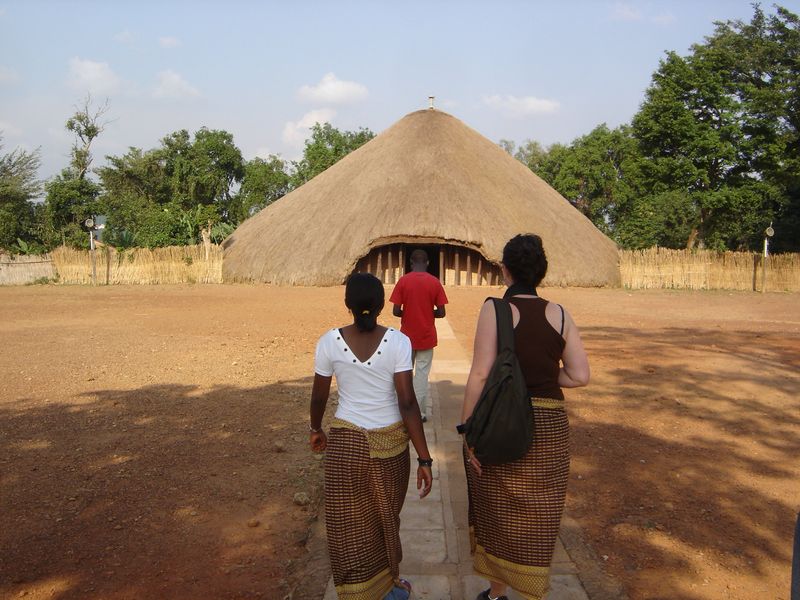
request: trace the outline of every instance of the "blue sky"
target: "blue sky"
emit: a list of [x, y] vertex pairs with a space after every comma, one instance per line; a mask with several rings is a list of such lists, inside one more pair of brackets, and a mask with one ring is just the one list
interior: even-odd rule
[[[299, 157], [309, 126], [319, 119], [345, 130], [365, 126], [379, 133], [409, 112], [426, 107], [428, 95], [436, 95], [436, 107], [451, 113], [490, 139], [537, 140], [542, 143], [569, 142], [603, 122], [613, 127], [632, 119], [655, 70], [667, 49], [683, 53], [712, 32], [714, 20], [751, 19], [750, 0], [594, 1], [407, 1], [185, 2], [169, 1], [0, 1], [0, 125], [6, 152], [14, 148], [41, 149], [41, 178], [53, 177], [67, 162], [71, 138], [63, 124], [89, 92], [97, 103], [109, 99], [109, 123], [94, 147], [95, 167], [104, 164], [106, 155], [123, 154], [129, 146], [153, 149], [164, 135], [183, 128], [193, 132], [203, 126], [230, 131], [246, 159], [275, 152], [290, 160]], [[800, 0], [780, 3], [794, 12], [800, 12]]]

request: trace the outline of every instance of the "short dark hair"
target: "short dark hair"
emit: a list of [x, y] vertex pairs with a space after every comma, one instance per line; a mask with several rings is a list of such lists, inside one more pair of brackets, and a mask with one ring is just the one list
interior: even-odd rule
[[411, 252], [410, 259], [412, 264], [423, 264], [429, 262], [428, 256], [425, 250], [420, 249], [416, 249]]
[[384, 307], [385, 301], [385, 293], [383, 285], [377, 277], [369, 273], [353, 273], [346, 282], [345, 297], [346, 307], [353, 313], [355, 326], [361, 331], [371, 331], [375, 329], [378, 315]]
[[537, 287], [547, 273], [548, 264], [541, 238], [534, 234], [518, 234], [508, 241], [503, 250], [502, 260], [515, 282]]

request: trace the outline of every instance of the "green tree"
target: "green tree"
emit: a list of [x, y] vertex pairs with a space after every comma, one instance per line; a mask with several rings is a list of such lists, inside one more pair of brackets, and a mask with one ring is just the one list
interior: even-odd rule
[[40, 165], [39, 149], [32, 152], [17, 149], [9, 153], [3, 153], [2, 135], [0, 132], [0, 248], [11, 251], [18, 245], [18, 240], [22, 240], [26, 245], [37, 247], [35, 206], [32, 201], [40, 192], [41, 184], [37, 177], [37, 172]]
[[800, 46], [797, 17], [778, 6], [777, 14], [767, 17], [756, 4], [752, 22], [730, 21], [716, 24], [715, 33], [702, 44], [696, 44], [685, 58], [671, 52], [662, 60], [640, 110], [633, 120], [633, 128], [646, 161], [646, 177], [654, 195], [682, 193], [692, 208], [694, 222], [683, 245], [690, 248], [698, 245], [719, 249], [756, 248], [763, 238], [763, 231], [770, 221], [781, 219], [790, 225], [797, 210], [798, 165], [797, 106], [796, 94]]
[[105, 190], [101, 200], [103, 210], [108, 217], [106, 238], [112, 243], [123, 243], [133, 237], [139, 245], [150, 247], [198, 243], [201, 230], [213, 229], [215, 224], [236, 219], [239, 207], [234, 189], [243, 179], [245, 170], [240, 150], [235, 146], [232, 135], [225, 131], [202, 128], [192, 137], [185, 129], [172, 133], [162, 138], [160, 147], [147, 151], [132, 147], [124, 156], [107, 156], [108, 165], [97, 170]]
[[763, 208], [763, 218], [752, 221], [752, 226], [756, 228], [755, 243], [761, 243], [764, 223], [774, 217], [776, 236], [772, 246], [777, 250], [800, 250], [800, 102], [797, 91], [800, 87], [800, 21], [797, 15], [777, 5], [774, 14], [767, 15], [755, 4], [753, 18], [748, 22], [737, 20], [716, 23], [715, 33], [706, 41], [708, 46], [735, 58], [731, 74], [735, 86], [737, 99], [742, 105], [742, 126], [746, 136], [743, 150], [750, 170], [757, 175], [759, 180], [771, 185], [771, 189], [761, 190], [769, 198]]
[[540, 143], [534, 140], [528, 139], [519, 146], [513, 154], [515, 158], [527, 166], [531, 170], [536, 173], [541, 169], [542, 164], [548, 153]]
[[375, 134], [367, 128], [361, 128], [357, 131], [341, 131], [335, 128], [329, 123], [321, 124], [317, 123], [312, 127], [311, 138], [306, 140], [302, 160], [293, 163], [294, 171], [291, 178], [292, 188], [299, 187], [335, 163], [373, 138]]
[[171, 200], [188, 210], [199, 204], [216, 206], [220, 217], [226, 217], [231, 198], [232, 185], [240, 183], [244, 174], [244, 162], [240, 151], [235, 145], [231, 134], [223, 130], [211, 130], [204, 127], [195, 133], [193, 141], [187, 130], [176, 131], [162, 139], [162, 146], [156, 152], [169, 182]]
[[513, 140], [503, 139], [499, 139], [498, 145], [506, 152], [510, 155], [513, 156], [516, 148], [516, 144]]
[[75, 140], [71, 149], [71, 166], [75, 178], [84, 179], [88, 174], [93, 158], [91, 152], [91, 146], [94, 141], [104, 130], [107, 122], [103, 120], [109, 108], [107, 99], [103, 105], [96, 109], [92, 109], [92, 98], [88, 94], [82, 106], [76, 109], [75, 113], [68, 119], [65, 125], [66, 129], [75, 135]]
[[532, 154], [531, 162], [538, 165], [535, 171], [585, 215], [601, 230], [614, 237], [620, 220], [624, 220], [636, 199], [641, 193], [641, 177], [642, 159], [636, 142], [629, 127], [622, 126], [612, 131], [603, 123], [588, 134], [577, 139], [568, 146], [554, 144], [545, 155]]
[[497, 144], [506, 152], [524, 164], [530, 169], [535, 172], [539, 171], [543, 161], [548, 153], [539, 142], [530, 139], [525, 140], [518, 148], [513, 140], [501, 139]]
[[80, 248], [87, 248], [89, 244], [88, 234], [84, 227], [84, 221], [98, 212], [97, 198], [101, 187], [91, 180], [76, 178], [72, 169], [64, 169], [60, 174], [45, 184], [46, 198], [43, 213], [43, 238], [48, 247], [64, 244]]
[[65, 125], [66, 129], [75, 135], [69, 166], [45, 185], [46, 193], [45, 206], [42, 212], [43, 219], [42, 236], [49, 247], [62, 243], [78, 247], [88, 247], [88, 236], [83, 228], [83, 222], [97, 212], [97, 198], [101, 190], [100, 186], [89, 178], [92, 159], [91, 146], [94, 141], [103, 131], [107, 123], [103, 120], [108, 108], [107, 103], [94, 111], [91, 106], [91, 97], [87, 97], [84, 103], [67, 121]]
[[204, 127], [195, 133], [190, 155], [191, 159], [192, 175], [190, 182], [190, 194], [193, 205], [215, 206], [220, 217], [228, 220], [234, 184], [240, 184], [245, 174], [244, 162], [240, 149], [234, 144], [233, 137], [229, 132], [221, 130], [210, 130]]
[[271, 155], [266, 159], [257, 157], [246, 163], [244, 177], [239, 191], [234, 200], [230, 216], [231, 222], [237, 224], [249, 217], [283, 196], [290, 190], [291, 177], [287, 172], [287, 165], [279, 156]]

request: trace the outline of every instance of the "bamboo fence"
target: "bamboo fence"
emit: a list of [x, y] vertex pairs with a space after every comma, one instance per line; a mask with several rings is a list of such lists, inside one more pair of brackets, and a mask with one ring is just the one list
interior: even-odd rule
[[759, 254], [744, 252], [718, 252], [703, 250], [673, 250], [661, 248], [651, 248], [646, 250], [620, 251], [620, 266], [622, 286], [631, 289], [684, 289], [701, 290], [710, 289], [768, 291], [800, 291], [800, 254], [777, 254], [765, 258]]
[[53, 280], [57, 277], [53, 262], [49, 255], [11, 255], [0, 254], [0, 285], [22, 285]]
[[[646, 250], [620, 251], [620, 273], [623, 287], [630, 289], [688, 289], [697, 290], [714, 289], [763, 291], [766, 275], [766, 291], [800, 291], [800, 254], [778, 254], [764, 258], [758, 254], [743, 252], [725, 252], [677, 250], [652, 248]], [[108, 247], [98, 248], [95, 252], [95, 282], [100, 285], [117, 284], [222, 283], [222, 250], [218, 245], [195, 245], [150, 249], [140, 248], [121, 251]], [[33, 256], [14, 256], [0, 255], [0, 285], [14, 285], [51, 281], [68, 284], [92, 284], [92, 263], [90, 251], [60, 247], [49, 255]]]
[[[222, 249], [215, 245], [205, 246], [201, 244], [193, 246], [177, 246], [151, 249], [138, 248], [121, 251], [108, 247], [98, 248], [95, 252], [95, 282], [100, 285], [109, 284], [161, 284], [184, 283], [222, 283]], [[61, 247], [51, 252], [60, 283], [75, 284], [92, 284], [92, 260], [90, 251]]]

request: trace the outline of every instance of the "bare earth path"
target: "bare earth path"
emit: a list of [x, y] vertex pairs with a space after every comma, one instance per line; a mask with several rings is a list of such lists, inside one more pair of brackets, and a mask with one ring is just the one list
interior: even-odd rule
[[[307, 402], [316, 338], [328, 327], [347, 322], [340, 288], [276, 288], [265, 286], [51, 287], [0, 288], [0, 597], [55, 598], [249, 598], [320, 598], [327, 578], [319, 544], [306, 544], [320, 495], [321, 463], [306, 450]], [[621, 290], [550, 289], [541, 294], [566, 305], [581, 326], [592, 361], [593, 385], [568, 395], [574, 453], [567, 509], [607, 571], [623, 583], [630, 598], [787, 598], [792, 531], [800, 500], [800, 303], [797, 295], [736, 293], [632, 292]], [[448, 319], [461, 345], [470, 349], [474, 319], [487, 290], [449, 289]]]

